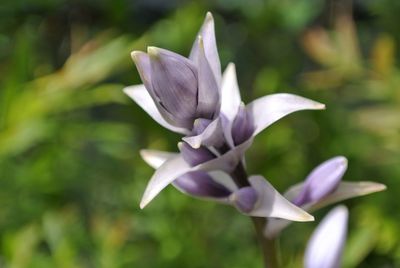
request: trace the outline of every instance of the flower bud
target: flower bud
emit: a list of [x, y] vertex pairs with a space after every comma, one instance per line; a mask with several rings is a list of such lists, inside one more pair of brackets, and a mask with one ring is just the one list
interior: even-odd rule
[[244, 187], [236, 191], [232, 194], [230, 198], [233, 203], [238, 210], [244, 213], [248, 213], [252, 211], [254, 208], [258, 198], [256, 190], [253, 187], [249, 186], [248, 187]]
[[178, 145], [180, 151], [183, 158], [189, 165], [194, 166], [215, 158], [215, 155], [209, 150], [205, 147], [201, 147], [197, 149], [193, 148], [185, 142], [179, 142]]

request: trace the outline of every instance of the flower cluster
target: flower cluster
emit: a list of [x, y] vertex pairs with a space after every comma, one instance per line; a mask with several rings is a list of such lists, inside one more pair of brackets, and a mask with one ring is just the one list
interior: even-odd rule
[[156, 121], [167, 129], [182, 134], [184, 138], [178, 143], [179, 153], [148, 150], [142, 150], [141, 155], [146, 162], [156, 170], [148, 184], [140, 204], [142, 209], [166, 187], [171, 184], [181, 192], [194, 197], [207, 199], [234, 206], [238, 211], [249, 216], [270, 218], [265, 227], [265, 236], [274, 237], [291, 221], [311, 221], [315, 219], [309, 213], [323, 206], [352, 197], [383, 190], [383, 185], [370, 182], [340, 182], [347, 167], [347, 159], [339, 156], [326, 161], [312, 171], [303, 183], [293, 186], [283, 196], [261, 175], [247, 175], [244, 158], [245, 151], [250, 147], [255, 136], [278, 120], [294, 112], [304, 110], [320, 110], [326, 107], [321, 103], [295, 95], [283, 93], [264, 96], [246, 105], [241, 100], [234, 63], [230, 63], [222, 74], [216, 42], [213, 16], [208, 13], [193, 45], [189, 56], [185, 57], [164, 49], [149, 46], [146, 52], [136, 51], [132, 52], [132, 57], [144, 84], [127, 87], [123, 91], [131, 98]]

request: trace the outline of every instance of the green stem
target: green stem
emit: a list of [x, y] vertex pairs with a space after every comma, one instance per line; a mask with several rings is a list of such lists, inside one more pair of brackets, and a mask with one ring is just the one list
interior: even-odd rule
[[[261, 248], [264, 262], [264, 268], [278, 268], [279, 266], [277, 251], [276, 244], [276, 240], [267, 238], [264, 234], [264, 229], [267, 222], [267, 218], [255, 217], [251, 217], [253, 223], [255, 228], [257, 239]], [[250, 185], [248, 181], [248, 177], [245, 168], [241, 162], [232, 173], [231, 175], [235, 182], [239, 187], [245, 187]]]
[[279, 262], [277, 253], [276, 240], [267, 238], [264, 234], [264, 230], [265, 226], [267, 220], [264, 218], [255, 217], [251, 217], [252, 220], [255, 227], [257, 238], [262, 251], [263, 258], [264, 262], [264, 267], [267, 268], [278, 268], [279, 266]]

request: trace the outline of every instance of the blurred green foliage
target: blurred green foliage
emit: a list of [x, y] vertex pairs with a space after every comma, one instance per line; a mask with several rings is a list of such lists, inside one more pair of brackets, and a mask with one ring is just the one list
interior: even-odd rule
[[[350, 208], [350, 230], [345, 255], [345, 267], [400, 267], [400, 205], [396, 198], [400, 195], [400, 99], [399, 43], [400, 3], [394, 0], [374, 1], [349, 1], [287, 0], [211, 1], [103, 0], [95, 1], [39, 0], [19, 1], [3, 0], [0, 7], [0, 267], [228, 267], [232, 268], [261, 267], [261, 259], [249, 220], [230, 208], [189, 198], [169, 187], [144, 212], [138, 209], [139, 200], [152, 171], [138, 156], [139, 148], [175, 150], [178, 136], [161, 128], [121, 92], [124, 86], [140, 82], [129, 56], [130, 51], [152, 45], [163, 47], [186, 55], [207, 10], [212, 11], [216, 20], [216, 31], [223, 67], [231, 60], [237, 64], [239, 83], [245, 100], [276, 92], [289, 92], [312, 98], [327, 104], [327, 111], [295, 114], [279, 122], [260, 135], [248, 155], [250, 172], [263, 174], [281, 191], [301, 180], [315, 165], [335, 155], [346, 155], [349, 159], [349, 170], [345, 176], [346, 180], [374, 180], [389, 185], [386, 192], [345, 202]], [[286, 267], [300, 267], [305, 243], [319, 219], [325, 214], [325, 210], [316, 214], [316, 223], [294, 224], [283, 234], [280, 244]]]

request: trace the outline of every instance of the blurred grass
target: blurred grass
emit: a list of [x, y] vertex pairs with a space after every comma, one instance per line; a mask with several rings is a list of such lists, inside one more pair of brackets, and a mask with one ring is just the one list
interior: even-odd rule
[[[176, 150], [177, 136], [161, 128], [122, 93], [124, 85], [139, 83], [139, 77], [129, 57], [130, 50], [144, 50], [147, 45], [160, 46], [186, 55], [206, 11], [211, 10], [215, 15], [217, 36], [223, 67], [230, 61], [236, 62], [243, 98], [247, 100], [275, 92], [291, 92], [327, 103], [328, 110], [321, 112], [306, 112], [293, 115], [274, 125], [258, 137], [248, 156], [250, 172], [263, 174], [282, 191], [290, 185], [303, 179], [313, 166], [334, 155], [346, 155], [349, 159], [349, 170], [345, 176], [346, 180], [374, 180], [388, 184], [388, 191], [346, 202], [351, 211], [349, 237], [345, 255], [345, 267], [400, 267], [399, 223], [400, 218], [398, 201], [400, 169], [399, 136], [399, 34], [397, 30], [400, 7], [396, 1], [356, 1], [351, 15], [348, 9], [338, 11], [332, 1], [301, 0], [187, 2], [183, 6], [173, 1], [100, 1], [33, 0], [23, 2], [3, 1], [0, 10], [0, 267], [261, 267], [261, 261], [250, 222], [233, 209], [189, 198], [168, 187], [145, 211], [138, 210], [138, 202], [152, 171], [139, 157], [138, 149], [148, 147], [164, 150]], [[317, 223], [293, 224], [282, 237], [280, 244], [286, 267], [300, 267], [305, 244], [312, 230], [327, 210], [316, 213]]]

